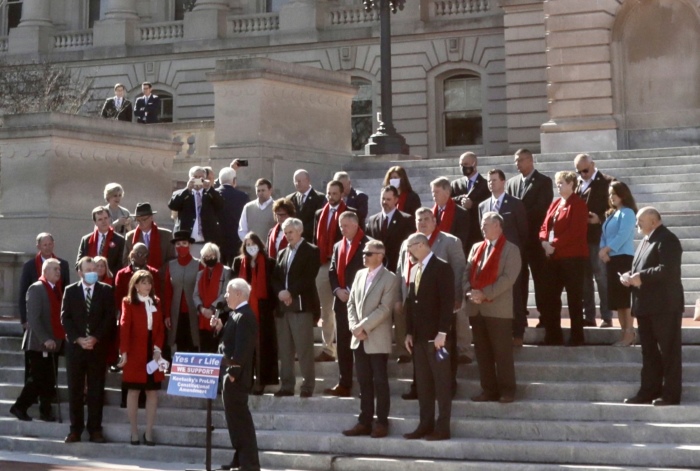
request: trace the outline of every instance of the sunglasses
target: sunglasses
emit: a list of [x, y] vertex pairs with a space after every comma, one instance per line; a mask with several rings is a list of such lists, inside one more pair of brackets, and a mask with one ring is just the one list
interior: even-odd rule
[[577, 169], [576, 173], [580, 175], [582, 174], [586, 174], [589, 173], [589, 169], [585, 169], [578, 171]]

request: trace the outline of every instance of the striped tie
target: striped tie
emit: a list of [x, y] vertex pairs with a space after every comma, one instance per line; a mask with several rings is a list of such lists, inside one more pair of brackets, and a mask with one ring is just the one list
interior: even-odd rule
[[86, 299], [85, 297], [86, 307], [88, 312], [90, 311], [92, 298], [91, 293], [91, 288], [86, 288]]
[[106, 239], [106, 235], [100, 235], [101, 238], [98, 251], [98, 255], [102, 255]]

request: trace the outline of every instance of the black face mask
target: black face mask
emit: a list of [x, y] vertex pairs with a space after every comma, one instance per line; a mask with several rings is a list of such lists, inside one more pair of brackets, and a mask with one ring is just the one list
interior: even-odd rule
[[218, 261], [215, 259], [204, 259], [203, 261], [204, 263], [207, 267], [212, 268], [217, 265]]
[[466, 177], [470, 177], [474, 172], [475, 168], [474, 166], [465, 166], [461, 165], [462, 174]]

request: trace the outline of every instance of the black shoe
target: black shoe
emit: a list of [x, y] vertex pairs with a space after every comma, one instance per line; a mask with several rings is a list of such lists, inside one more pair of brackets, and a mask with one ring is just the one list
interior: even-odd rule
[[540, 320], [536, 326], [536, 328], [541, 329], [545, 327], [542, 321]]
[[637, 395], [634, 396], [629, 398], [624, 399], [624, 403], [627, 404], [651, 404], [652, 400], [641, 397]]
[[22, 410], [18, 407], [14, 405], [10, 408], [10, 414], [11, 414], [21, 421], [28, 421], [26, 422], [32, 421], [32, 419], [27, 413], [25, 410]]
[[403, 364], [410, 363], [411, 361], [411, 356], [407, 355], [402, 355], [398, 357], [396, 361], [397, 364]]
[[408, 392], [401, 395], [402, 399], [407, 400], [416, 400], [418, 399], [417, 392], [414, 388], [411, 388]]
[[282, 390], [280, 390], [274, 393], [274, 397], [287, 397], [294, 396], [294, 392], [290, 391]]
[[143, 435], [143, 441], [146, 446], [155, 446], [156, 444], [155, 442], [147, 439], [145, 433]]
[[653, 406], [669, 406], [680, 405], [680, 401], [671, 401], [660, 398], [658, 398], [652, 401]]
[[118, 373], [122, 371], [123, 370], [119, 367], [115, 365], [111, 365], [109, 368], [109, 371], [112, 373]]
[[590, 320], [588, 319], [584, 319], [583, 322], [583, 326], [586, 327], [597, 327], [597, 325], [595, 319]]
[[130, 444], [136, 446], [140, 445], [140, 440], [139, 442], [138, 435], [134, 441], [133, 436], [130, 440]]
[[313, 393], [309, 391], [301, 391], [299, 395], [300, 398], [308, 398], [312, 397]]
[[41, 413], [40, 416], [40, 420], [46, 422], [56, 422], [57, 419], [56, 418], [52, 413]]

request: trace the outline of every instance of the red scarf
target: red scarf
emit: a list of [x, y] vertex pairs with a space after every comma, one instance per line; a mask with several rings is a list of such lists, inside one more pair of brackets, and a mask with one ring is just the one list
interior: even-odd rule
[[97, 252], [99, 248], [99, 233], [96, 227], [93, 233], [90, 237], [88, 243], [88, 256], [93, 257], [100, 255], [107, 258], [109, 249], [112, 244], [112, 240], [114, 233], [114, 229], [110, 226], [107, 234], [102, 253], [98, 254]]
[[327, 203], [323, 208], [320, 215], [317, 230], [317, 245], [320, 251], [321, 264], [325, 264], [331, 257], [335, 240], [336, 234], [339, 229], [338, 224], [338, 218], [347, 208], [345, 203], [342, 200], [337, 207], [330, 224], [327, 224], [328, 216], [330, 209], [330, 204]]
[[[440, 223], [437, 227], [439, 231], [449, 233], [451, 229], [453, 223], [456, 210], [456, 203], [450, 198], [446, 204], [444, 211], [441, 218]], [[437, 220], [439, 209], [436, 203], [433, 208], [433, 213]]]
[[349, 252], [347, 249], [347, 240], [344, 236], [341, 240], [341, 244], [339, 248], [337, 272], [340, 289], [345, 289], [346, 287], [345, 272], [347, 265], [354, 256], [365, 234], [361, 228], [359, 228], [355, 236], [351, 242]]
[[60, 314], [62, 301], [60, 292], [59, 283], [55, 283], [55, 288], [52, 288], [43, 275], [38, 278], [43, 284], [50, 302], [51, 316], [51, 322], [54, 339], [61, 339], [65, 338], [65, 331], [61, 323]]
[[[498, 277], [498, 268], [502, 252], [506, 242], [506, 237], [502, 234], [497, 241], [495, 246], [480, 270], [478, 268], [479, 264], [482, 260], [485, 252], [489, 244], [487, 240], [482, 241], [478, 246], [471, 261], [471, 265], [470, 284], [472, 289], [481, 290], [485, 287], [494, 284]], [[484, 302], [491, 302], [489, 299]]]
[[99, 281], [113, 287], [114, 285], [114, 279], [108, 276], [104, 276], [106, 277]]
[[403, 192], [399, 194], [399, 199], [397, 205], [398, 210], [404, 212], [405, 212], [405, 207], [407, 199], [408, 193], [409, 192]]
[[[405, 274], [406, 281], [406, 286], [409, 286], [410, 282], [410, 273], [412, 269], [415, 264], [411, 262], [410, 257], [407, 249], [406, 253], [407, 261], [407, 270]], [[437, 227], [431, 235], [429, 239], [429, 245], [431, 249], [438, 236], [441, 231]], [[420, 232], [415, 232], [418, 233]]]
[[[42, 269], [43, 263], [40, 251], [35, 257], [35, 264], [37, 276], [41, 279], [42, 275]], [[62, 279], [60, 277], [56, 284], [61, 294], [63, 293]], [[49, 258], [53, 258], [58, 260], [58, 259], [53, 252]]]
[[[238, 277], [249, 281], [251, 288], [249, 299], [249, 303], [259, 322], [260, 315], [259, 300], [268, 298], [267, 288], [266, 261], [263, 253], [259, 253], [256, 257], [256, 262], [254, 267], [250, 263], [247, 257], [243, 256], [241, 265], [239, 269]], [[247, 276], [250, 272], [250, 277]]]
[[[268, 254], [272, 259], [276, 259], [278, 251], [276, 247], [276, 241], [278, 232], [281, 230], [281, 225], [279, 223], [275, 225], [270, 233], [268, 240]], [[283, 236], [280, 242], [279, 251], [288, 246], [287, 238]]]
[[[151, 227], [149, 245], [148, 247], [149, 251], [149, 256], [147, 264], [156, 267], [162, 266], [162, 258], [160, 241], [160, 237], [156, 223], [154, 222]], [[143, 242], [143, 234], [139, 226], [136, 227], [132, 240], [132, 246], [139, 242]]]
[[[212, 270], [210, 277], [209, 274], [209, 269], [206, 268], [202, 271], [198, 285], [199, 294], [204, 308], [209, 308], [214, 305], [215, 301], [219, 296], [219, 289], [221, 278], [223, 274], [223, 263], [217, 263]], [[209, 319], [199, 313], [199, 329], [210, 331], [212, 330]]]

